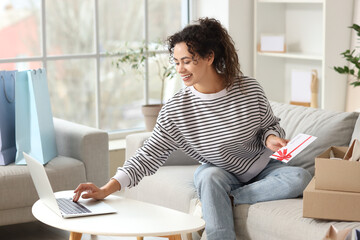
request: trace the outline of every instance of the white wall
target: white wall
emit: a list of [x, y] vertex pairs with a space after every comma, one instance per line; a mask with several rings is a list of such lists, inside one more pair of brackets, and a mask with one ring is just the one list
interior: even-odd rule
[[[360, 112], [360, 87], [358, 87], [354, 88], [351, 84], [351, 87], [349, 84], [347, 91], [346, 111], [356, 111]], [[356, 24], [360, 25], [360, 0], [355, 0], [354, 3], [354, 8], [353, 23], [358, 23]], [[360, 40], [358, 36], [356, 35], [354, 30], [352, 30], [352, 38], [351, 45], [350, 49], [356, 49], [355, 46], [356, 46], [360, 47]], [[358, 47], [357, 49], [357, 53], [360, 54], [360, 50]], [[353, 80], [349, 79], [350, 83], [351, 82]]]
[[238, 51], [239, 61], [240, 61], [241, 69], [246, 76], [253, 76], [253, 38], [254, 35], [253, 32], [254, 23], [253, 10], [254, 7], [253, 0], [229, 0], [229, 26], [228, 24], [229, 33], [232, 37], [235, 42], [235, 46]]
[[252, 76], [253, 74], [253, 0], [203, 0], [193, 0], [193, 5], [192, 20], [195, 20], [201, 17], [212, 17], [220, 21], [224, 27], [226, 27], [235, 43], [235, 47], [238, 51], [239, 60], [240, 60], [241, 69], [245, 75]]
[[221, 22], [225, 27], [228, 27], [228, 19], [229, 5], [228, 7], [229, 0], [220, 0], [222, 1], [216, 0], [193, 0], [193, 13], [192, 20], [195, 20], [201, 17], [208, 17], [215, 18]]

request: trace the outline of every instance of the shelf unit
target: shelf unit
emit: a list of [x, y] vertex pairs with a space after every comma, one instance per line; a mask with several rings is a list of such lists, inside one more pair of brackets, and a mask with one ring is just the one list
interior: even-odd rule
[[[303, 70], [310, 71], [314, 69], [318, 71], [319, 85], [318, 103], [320, 108], [341, 111], [345, 111], [346, 85], [347, 87], [346, 77], [337, 73], [333, 70], [333, 66], [340, 66], [347, 63], [341, 57], [340, 53], [349, 48], [351, 32], [348, 27], [352, 25], [353, 5], [353, 0], [255, 0], [254, 13], [254, 75], [263, 87], [267, 96], [270, 100], [289, 103], [291, 99], [291, 70]], [[285, 36], [286, 48], [286, 53], [270, 53], [258, 52], [257, 46], [260, 41], [261, 34], [282, 34]]]

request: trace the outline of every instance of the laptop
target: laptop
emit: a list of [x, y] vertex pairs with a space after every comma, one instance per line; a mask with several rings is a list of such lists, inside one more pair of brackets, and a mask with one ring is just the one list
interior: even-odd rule
[[65, 218], [79, 217], [86, 216], [103, 214], [114, 213], [117, 211], [107, 204], [103, 202], [94, 200], [82, 200], [76, 203], [72, 201], [72, 198], [56, 198], [48, 178], [45, 170], [42, 164], [28, 154], [23, 153], [25, 159], [37, 192], [40, 199], [43, 203], [57, 214]]

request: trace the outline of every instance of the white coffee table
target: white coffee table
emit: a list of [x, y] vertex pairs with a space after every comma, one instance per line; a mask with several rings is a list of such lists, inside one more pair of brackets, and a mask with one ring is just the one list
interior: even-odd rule
[[[112, 214], [66, 219], [59, 216], [51, 210], [39, 200], [32, 206], [32, 212], [36, 219], [46, 224], [59, 229], [65, 230], [70, 232], [70, 240], [77, 240], [81, 239], [83, 233], [94, 235], [137, 237], [140, 239], [147, 236], [166, 236], [170, 239], [181, 239], [181, 234], [190, 233], [204, 228], [205, 222], [201, 218], [188, 214], [167, 208], [139, 201], [111, 195], [103, 201], [110, 205], [119, 212]], [[64, 191], [55, 193], [56, 197], [73, 197], [73, 191]]]

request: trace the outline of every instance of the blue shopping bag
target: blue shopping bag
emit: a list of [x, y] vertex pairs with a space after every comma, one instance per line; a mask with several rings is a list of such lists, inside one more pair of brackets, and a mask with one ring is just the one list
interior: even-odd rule
[[15, 71], [0, 71], [0, 165], [6, 165], [15, 161], [16, 148], [15, 141]]
[[15, 88], [16, 86], [15, 121], [15, 126], [16, 144], [17, 150], [15, 163], [21, 165], [26, 163], [22, 153], [25, 152], [37, 159], [40, 163], [45, 164], [55, 157], [57, 156], [57, 151], [54, 126], [46, 75], [45, 69], [40, 69], [38, 70], [32, 70], [17, 72]]

